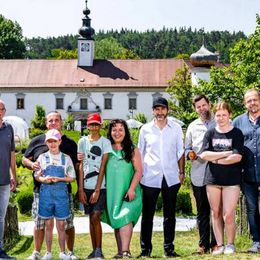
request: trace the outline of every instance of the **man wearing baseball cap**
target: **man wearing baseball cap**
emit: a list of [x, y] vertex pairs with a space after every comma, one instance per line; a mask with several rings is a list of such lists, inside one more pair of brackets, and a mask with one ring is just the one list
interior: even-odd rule
[[178, 256], [174, 248], [175, 226], [176, 222], [175, 215], [176, 202], [177, 194], [181, 184], [184, 180], [184, 160], [183, 135], [181, 127], [177, 124], [167, 119], [168, 111], [168, 102], [164, 97], [159, 97], [153, 100], [153, 111], [154, 119], [142, 127], [140, 131], [138, 146], [141, 153], [144, 165], [144, 170], [141, 182], [143, 193], [143, 205], [140, 240], [141, 246], [141, 252], [140, 257], [150, 257], [152, 250], [152, 235], [153, 219], [156, 207], [158, 197], [161, 191], [163, 201], [164, 229], [164, 253], [165, 257], [174, 257]]
[[[38, 216], [39, 198], [39, 192], [41, 183], [34, 179], [34, 175], [35, 171], [39, 170], [39, 166], [36, 161], [40, 154], [44, 153], [49, 150], [45, 142], [46, 134], [42, 134], [32, 139], [25, 153], [22, 161], [24, 166], [33, 171], [34, 185], [34, 200], [32, 210], [32, 215], [35, 223], [34, 232], [34, 250], [31, 256], [26, 259], [32, 260], [36, 260], [41, 259], [40, 252], [44, 238], [45, 224], [44, 220]], [[73, 200], [71, 190], [71, 186], [72, 185], [68, 184], [68, 191], [70, 195], [70, 206], [71, 212], [70, 216], [66, 221], [66, 242], [68, 251], [71, 258], [73, 260], [77, 259], [73, 252], [75, 236], [75, 230], [73, 220], [74, 215], [73, 214]], [[66, 136], [67, 135], [62, 134], [61, 138], [60, 151], [70, 156], [72, 160], [76, 173], [76, 177], [78, 175], [77, 144], [73, 140]], [[50, 111], [46, 116], [46, 126], [48, 130], [55, 129], [61, 132], [62, 124], [62, 119], [60, 113], [56, 111]]]

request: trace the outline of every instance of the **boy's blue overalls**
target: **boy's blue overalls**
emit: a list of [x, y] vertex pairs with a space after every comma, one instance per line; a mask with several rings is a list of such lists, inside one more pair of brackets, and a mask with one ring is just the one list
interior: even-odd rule
[[[57, 182], [55, 183], [42, 183], [40, 188], [39, 203], [39, 216], [44, 219], [49, 219], [54, 217], [59, 220], [63, 220], [67, 219], [70, 215], [69, 202], [69, 197], [67, 187], [67, 182]], [[65, 162], [65, 155], [61, 152], [61, 166], [50, 165], [50, 158], [48, 153], [45, 153], [45, 157], [47, 168], [43, 171], [43, 175], [46, 176], [61, 177], [61, 178], [65, 177], [65, 168], [64, 170]]]

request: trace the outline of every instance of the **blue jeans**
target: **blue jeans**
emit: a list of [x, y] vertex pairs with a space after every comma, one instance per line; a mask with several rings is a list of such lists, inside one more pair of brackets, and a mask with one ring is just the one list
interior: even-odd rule
[[10, 186], [9, 184], [7, 185], [0, 185], [0, 249], [4, 248], [3, 247], [3, 243], [4, 229], [5, 219], [6, 211], [8, 206], [10, 194]]
[[250, 232], [252, 236], [254, 242], [260, 242], [260, 217], [258, 200], [259, 192], [258, 187], [260, 186], [256, 183], [253, 183], [243, 182], [242, 186], [242, 190], [246, 198], [247, 210], [248, 220], [249, 222]]

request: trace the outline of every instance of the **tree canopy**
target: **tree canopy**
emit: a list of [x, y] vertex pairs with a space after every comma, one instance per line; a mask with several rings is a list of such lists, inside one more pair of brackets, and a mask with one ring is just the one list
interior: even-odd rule
[[187, 67], [177, 71], [176, 76], [169, 82], [169, 86], [167, 90], [171, 96], [172, 100], [171, 104], [171, 108], [175, 116], [186, 123], [190, 122], [195, 114], [192, 114], [192, 96], [199, 94], [203, 94], [207, 95], [212, 103], [217, 103], [220, 99], [230, 103], [233, 111], [233, 116], [241, 114], [244, 109], [243, 100], [243, 95], [246, 90], [253, 88], [260, 89], [260, 18], [257, 14], [256, 21], [256, 31], [246, 39], [242, 39], [235, 44], [230, 50], [230, 66], [225, 66], [221, 68], [212, 67], [210, 71], [210, 82], [200, 80], [199, 85], [191, 86], [190, 73]]
[[25, 49], [25, 44], [23, 40], [22, 30], [19, 24], [10, 20], [5, 18], [4, 16], [0, 14], [0, 59], [15, 59], [22, 58], [24, 57]]

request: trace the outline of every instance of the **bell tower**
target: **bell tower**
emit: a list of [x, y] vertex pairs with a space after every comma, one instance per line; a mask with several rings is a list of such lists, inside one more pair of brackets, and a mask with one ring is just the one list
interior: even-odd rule
[[91, 19], [87, 16], [91, 13], [87, 6], [87, 0], [85, 0], [86, 6], [86, 7], [83, 11], [84, 16], [82, 19], [82, 26], [79, 30], [80, 37], [78, 39], [78, 66], [80, 67], [89, 66], [93, 66], [94, 54], [94, 39], [93, 37], [95, 33], [95, 31], [91, 26]]

